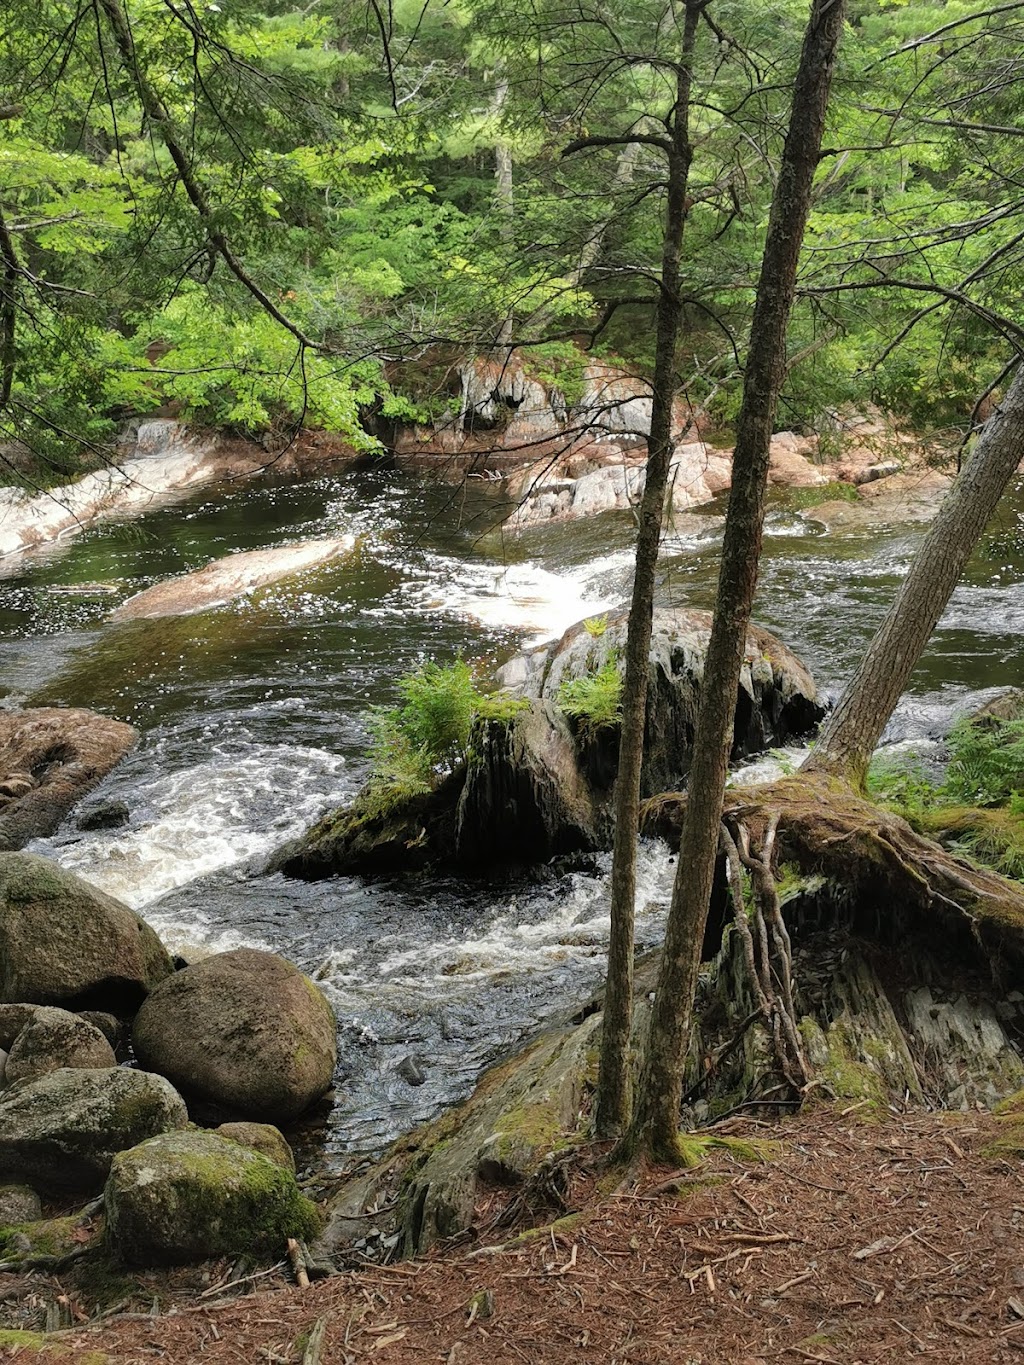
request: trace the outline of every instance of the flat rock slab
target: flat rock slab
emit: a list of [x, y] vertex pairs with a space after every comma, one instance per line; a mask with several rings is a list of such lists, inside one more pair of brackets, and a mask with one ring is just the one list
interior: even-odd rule
[[896, 524], [932, 521], [953, 481], [949, 476], [936, 470], [927, 469], [913, 472], [898, 473], [864, 483], [858, 487], [858, 495], [855, 499], [827, 501], [803, 510], [802, 515], [807, 519], [820, 522], [832, 531], [849, 532], [874, 531], [880, 523]]
[[114, 768], [138, 740], [138, 732], [133, 726], [82, 708], [33, 708], [24, 710], [0, 711], [0, 850], [17, 850], [33, 839], [53, 833], [72, 806]]
[[222, 606], [248, 593], [327, 562], [351, 550], [355, 539], [347, 536], [336, 539], [325, 539], [255, 551], [241, 552], [213, 561], [200, 570], [156, 584], [130, 598], [112, 613], [110, 619], [116, 621], [194, 614]]

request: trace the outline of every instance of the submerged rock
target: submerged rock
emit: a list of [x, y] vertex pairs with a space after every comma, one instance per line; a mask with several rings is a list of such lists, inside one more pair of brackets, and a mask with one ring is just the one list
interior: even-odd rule
[[221, 606], [248, 593], [327, 562], [352, 549], [354, 542], [353, 536], [337, 539], [326, 539], [230, 555], [210, 563], [202, 569], [157, 584], [131, 597], [111, 614], [111, 621], [193, 614]]
[[189, 1120], [182, 1098], [163, 1077], [125, 1068], [90, 1070], [60, 1069], [0, 1093], [0, 1169], [9, 1177], [24, 1180], [42, 1193], [96, 1189], [105, 1179], [115, 1154], [159, 1133], [184, 1128]]
[[23, 853], [4, 853], [0, 855], [0, 1001], [66, 1005], [79, 1003], [119, 1013], [134, 1010], [151, 988], [173, 971], [170, 957], [154, 931], [133, 910], [41, 856]]
[[168, 977], [148, 998], [133, 1023], [133, 1043], [141, 1062], [170, 1079], [185, 1092], [238, 1115], [273, 1122], [295, 1118], [323, 1096], [330, 1087], [337, 1058], [336, 1022], [330, 1004], [318, 987], [290, 963], [272, 953], [244, 948], [210, 956]]
[[316, 1207], [300, 1193], [293, 1174], [266, 1157], [213, 1132], [194, 1131], [157, 1136], [114, 1158], [104, 1193], [107, 1234], [113, 1247], [129, 1265], [175, 1264], [240, 1253], [279, 1260], [289, 1237], [311, 1238], [321, 1223]]
[[129, 824], [131, 817], [129, 807], [122, 801], [108, 801], [89, 807], [80, 813], [75, 822], [77, 829], [82, 832], [88, 832], [110, 830], [121, 828]]
[[0, 711], [0, 850], [20, 850], [29, 840], [52, 834], [72, 807], [119, 763], [138, 740], [138, 731], [129, 725], [85, 709], [61, 708], [36, 708], [18, 711]]
[[[613, 792], [618, 760], [618, 726], [594, 728], [566, 716], [561, 708], [563, 683], [594, 675], [623, 655], [628, 616], [622, 612], [606, 621], [599, 632], [576, 624], [557, 642], [528, 651], [510, 662], [498, 675], [506, 690], [529, 703], [503, 719], [479, 718], [473, 727], [467, 764], [433, 793], [399, 802], [385, 812], [359, 803], [326, 816], [303, 837], [278, 853], [269, 868], [310, 880], [338, 873], [391, 874], [433, 864], [470, 869], [504, 863], [537, 864], [564, 855], [606, 848], [611, 842]], [[647, 796], [683, 785], [689, 770], [697, 707], [711, 622], [710, 612], [663, 608], [656, 611], [651, 653], [642, 794]], [[733, 757], [737, 759], [809, 733], [825, 713], [812, 678], [796, 656], [765, 630], [751, 626], [737, 700]]]

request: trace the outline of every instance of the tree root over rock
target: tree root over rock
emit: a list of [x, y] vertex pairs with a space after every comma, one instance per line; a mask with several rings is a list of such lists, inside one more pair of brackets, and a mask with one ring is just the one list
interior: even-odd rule
[[[915, 832], [903, 818], [878, 807], [829, 774], [799, 774], [753, 789], [736, 788], [726, 791], [725, 820], [744, 824], [751, 839], [765, 841], [773, 818], [777, 823], [778, 858], [804, 875], [821, 875], [833, 889], [834, 899], [845, 908], [849, 928], [884, 945], [923, 935], [935, 950], [940, 950], [976, 967], [984, 966], [997, 986], [1017, 982], [1024, 967], [1024, 887], [971, 864]], [[677, 842], [686, 803], [685, 794], [671, 793], [649, 800], [644, 809], [643, 832]]]

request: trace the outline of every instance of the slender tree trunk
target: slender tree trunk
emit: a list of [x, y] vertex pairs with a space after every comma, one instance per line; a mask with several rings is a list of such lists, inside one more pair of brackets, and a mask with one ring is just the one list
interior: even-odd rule
[[947, 495], [884, 620], [830, 717], [804, 770], [831, 772], [862, 788], [870, 759], [978, 540], [989, 521], [1002, 494], [1024, 456], [1024, 364], [1004, 398], [987, 421], [971, 457]]
[[638, 818], [656, 568], [672, 452], [672, 413], [675, 388], [675, 355], [682, 314], [680, 294], [680, 255], [686, 212], [686, 193], [692, 154], [689, 138], [689, 106], [694, 46], [702, 6], [693, 0], [687, 2], [674, 112], [660, 289], [656, 323], [656, 354], [646, 480], [639, 512], [634, 579], [626, 642], [622, 714], [614, 804], [615, 810], [608, 963], [595, 1125], [599, 1136], [617, 1136], [629, 1124], [631, 1107], [630, 1066]]
[[0, 279], [0, 410], [6, 409], [11, 399], [15, 375], [19, 264], [14, 244], [1, 208], [0, 211], [0, 261], [2, 268]]
[[[511, 147], [499, 133], [495, 146], [495, 199], [500, 239], [505, 248], [510, 248], [514, 240], [514, 198], [513, 161]], [[509, 85], [500, 66], [497, 75], [492, 110], [495, 119], [500, 120], [508, 97]], [[503, 320], [497, 338], [498, 346], [507, 346], [512, 342], [514, 322], [511, 309]]]
[[689, 1037], [700, 952], [713, 878], [737, 695], [758, 571], [771, 434], [786, 363], [786, 333], [795, 289], [798, 260], [809, 209], [835, 59], [844, 21], [845, 0], [813, 0], [794, 88], [789, 128], [771, 212], [753, 319], [737, 437], [715, 612], [700, 696], [687, 808], [664, 947], [629, 1145], [658, 1159], [678, 1160], [677, 1141], [682, 1074]]

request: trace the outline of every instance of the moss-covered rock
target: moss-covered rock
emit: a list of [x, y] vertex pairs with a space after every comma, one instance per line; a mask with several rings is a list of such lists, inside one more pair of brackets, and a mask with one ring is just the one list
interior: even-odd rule
[[287, 1237], [310, 1238], [320, 1226], [317, 1208], [301, 1194], [292, 1174], [266, 1157], [214, 1133], [195, 1131], [158, 1136], [115, 1157], [104, 1193], [108, 1237], [113, 1248], [131, 1265], [182, 1263], [242, 1252], [274, 1260], [283, 1254]]
[[46, 1219], [38, 1218], [0, 1229], [0, 1259], [17, 1261], [24, 1258], [47, 1257], [60, 1257], [76, 1249], [81, 1244], [75, 1234], [82, 1223], [80, 1215], [68, 1215]]
[[291, 1173], [295, 1171], [294, 1155], [290, 1146], [278, 1128], [269, 1124], [242, 1121], [221, 1124], [215, 1131], [218, 1135], [261, 1154]]
[[11, 1046], [6, 1066], [5, 1077], [8, 1084], [21, 1080], [30, 1080], [60, 1068], [99, 1069], [117, 1066], [116, 1059], [110, 1044], [99, 1029], [76, 1015], [54, 1007], [38, 1006]]
[[[610, 846], [619, 737], [616, 723], [599, 726], [566, 715], [564, 687], [617, 668], [624, 651], [628, 614], [622, 611], [605, 622], [599, 631], [580, 622], [556, 641], [518, 655], [498, 673], [508, 705], [479, 709], [470, 737], [466, 762], [434, 791], [400, 797], [383, 812], [361, 796], [349, 807], [331, 812], [304, 835], [275, 854], [267, 869], [310, 880], [340, 874], [389, 875], [430, 865], [474, 869], [499, 862], [530, 864]], [[688, 773], [712, 615], [708, 612], [664, 607], [656, 612], [650, 664], [642, 789], [648, 795], [682, 783]], [[733, 757], [738, 758], [811, 731], [825, 712], [811, 675], [786, 646], [760, 627], [750, 626], [735, 715]]]
[[43, 857], [24, 853], [4, 853], [0, 855], [0, 1001], [63, 1005], [87, 1005], [123, 1013], [135, 1009], [151, 988], [174, 970], [171, 959], [154, 931], [134, 911]]
[[38, 1079], [22, 1083], [0, 1094], [0, 1169], [9, 1177], [23, 1180], [44, 1194], [68, 1190], [97, 1191], [108, 1173], [115, 1154], [159, 1133], [184, 1128], [189, 1118], [183, 1100], [163, 1077], [136, 1070], [114, 1068], [99, 1070], [59, 1069]]
[[337, 1057], [336, 1021], [330, 1005], [320, 989], [289, 962], [273, 954], [248, 948], [207, 957], [166, 979], [151, 994], [134, 1020], [132, 1039], [142, 1063], [165, 1076], [185, 1092], [234, 1113], [270, 1123], [297, 1117], [330, 1089]]

